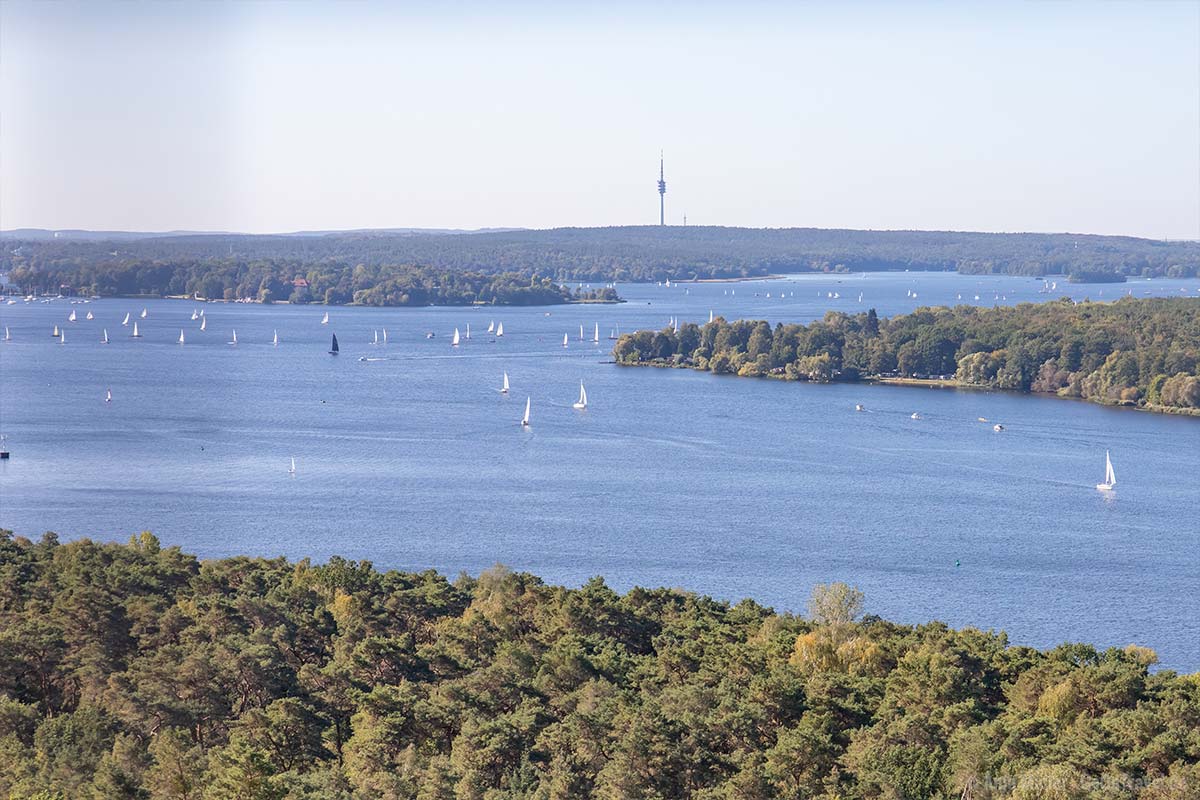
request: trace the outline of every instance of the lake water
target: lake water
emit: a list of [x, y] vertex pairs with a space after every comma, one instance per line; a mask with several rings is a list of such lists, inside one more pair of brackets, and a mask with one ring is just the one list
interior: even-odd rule
[[[672, 287], [621, 285], [626, 305], [536, 308], [330, 309], [331, 324], [321, 325], [322, 307], [209, 304], [205, 333], [190, 319], [194, 302], [113, 300], [0, 305], [14, 341], [0, 346], [0, 424], [13, 458], [0, 464], [0, 525], [32, 538], [52, 529], [65, 538], [123, 539], [142, 528], [203, 557], [240, 554], [365, 558], [382, 568], [476, 573], [497, 562], [572, 586], [600, 574], [615, 588], [667, 585], [801, 612], [814, 583], [843, 579], [865, 590], [868, 611], [894, 620], [1006, 629], [1014, 642], [1047, 647], [1063, 641], [1153, 646], [1167, 668], [1200, 670], [1200, 420], [1000, 393], [857, 385], [813, 385], [611, 365], [609, 331], [664, 326], [671, 315], [703, 323], [709, 314], [804, 323], [832, 308], [891, 314], [980, 294], [980, 306], [1072, 296], [1200, 296], [1200, 280], [1155, 280], [1103, 286], [1069, 286], [1041, 295], [1038, 280], [932, 273], [890, 273]], [[1096, 492], [1110, 448], [1120, 486], [1109, 499]], [[144, 306], [150, 311], [136, 340], [119, 321]], [[578, 341], [579, 325], [600, 327], [601, 345]], [[470, 322], [473, 338], [455, 350], [449, 336]], [[591, 405], [585, 413], [570, 408], [585, 380]], [[532, 426], [518, 426], [527, 395], [533, 399]], [[491, 320], [505, 324], [502, 340], [483, 334]], [[326, 355], [331, 331], [341, 340], [340, 357]], [[372, 346], [373, 331], [387, 327], [389, 345]], [[511, 375], [511, 395], [497, 393], [503, 370]], [[55, 323], [67, 329], [66, 345], [48, 335]]]

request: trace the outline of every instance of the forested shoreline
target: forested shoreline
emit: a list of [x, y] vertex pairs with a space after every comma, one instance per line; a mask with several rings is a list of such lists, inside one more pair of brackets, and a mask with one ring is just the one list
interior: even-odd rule
[[[1079, 234], [995, 233], [935, 231], [868, 231], [806, 228], [758, 229], [715, 226], [628, 226], [458, 233], [351, 231], [303, 235], [192, 234], [166, 235], [69, 233], [64, 239], [33, 231], [4, 233], [0, 250], [0, 272], [9, 272], [22, 287], [97, 287], [101, 294], [179, 294], [196, 292], [218, 298], [228, 289], [238, 298], [253, 297], [267, 287], [275, 299], [286, 299], [292, 290], [269, 285], [270, 275], [282, 269], [287, 282], [297, 275], [317, 275], [319, 287], [312, 295], [320, 302], [351, 302], [355, 293], [372, 289], [375, 283], [363, 283], [359, 270], [420, 269], [437, 276], [452, 274], [544, 276], [554, 283], [728, 279], [789, 273], [906, 270], [958, 271], [965, 274], [1074, 275], [1076, 279], [1111, 281], [1127, 276], [1176, 278], [1200, 276], [1200, 242], [1151, 240], [1129, 237]], [[331, 289], [338, 300], [325, 299]]]
[[47, 294], [64, 293], [103, 296], [193, 296], [209, 300], [401, 306], [494, 304], [499, 305], [546, 305], [579, 302], [620, 302], [614, 288], [571, 288], [530, 271], [491, 273], [452, 271], [412, 265], [351, 266], [345, 263], [309, 264], [300, 260], [268, 259], [250, 262], [229, 258], [175, 262], [153, 261], [118, 261], [37, 269], [27, 266], [14, 268], [8, 278], [25, 292]]
[[1200, 782], [1200, 676], [1153, 670], [1154, 651], [1135, 645], [1103, 651], [1078, 643], [1043, 651], [1011, 645], [1003, 634], [941, 625], [898, 625], [863, 613], [863, 595], [841, 583], [815, 587], [806, 616], [778, 614], [747, 599], [734, 605], [676, 589], [635, 589], [619, 595], [598, 578], [572, 590], [499, 567], [451, 582], [436, 573], [379, 572], [366, 562], [236, 558], [201, 561], [144, 533], [123, 545], [26, 539], [0, 531], [0, 796], [44, 800], [131, 798], [186, 800], [382, 800], [386, 798], [645, 798], [866, 800], [873, 798], [1008, 800], [1109, 798], [1195, 800]]
[[1124, 298], [1113, 303], [1081, 302], [1064, 299], [1048, 303], [989, 308], [969, 306], [923, 308], [885, 320], [872, 310], [855, 315], [829, 311], [822, 320], [805, 325], [717, 319], [704, 325], [689, 323], [659, 331], [640, 331], [622, 336], [612, 351], [618, 364], [681, 367], [727, 374], [820, 382], [869, 380], [892, 377], [942, 380], [952, 385], [1054, 394], [1097, 402], [1192, 414], [1200, 414], [1200, 301], [1187, 298], [1157, 299]]

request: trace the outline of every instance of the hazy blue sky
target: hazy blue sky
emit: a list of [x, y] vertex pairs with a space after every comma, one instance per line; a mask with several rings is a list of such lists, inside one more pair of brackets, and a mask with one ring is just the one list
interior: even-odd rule
[[658, 152], [666, 150], [668, 222], [696, 224], [1097, 232], [1200, 239], [1200, 3], [1146, 0], [1138, 3], [608, 3], [574, 7], [552, 2], [407, 4], [35, 3], [0, 2], [0, 227], [271, 230], [366, 227], [585, 226], [658, 222]]

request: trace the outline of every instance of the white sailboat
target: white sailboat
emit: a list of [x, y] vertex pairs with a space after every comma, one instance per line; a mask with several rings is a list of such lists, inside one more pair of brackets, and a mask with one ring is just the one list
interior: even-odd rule
[[111, 390], [106, 390], [106, 395], [105, 402], [107, 403], [111, 403], [112, 399], [112, 397]]
[[523, 418], [520, 424], [524, 427], [528, 427], [530, 424], [531, 398], [527, 397], [527, 401]]
[[458, 328], [455, 328], [451, 343], [453, 347], [458, 347], [460, 344], [460, 333]]
[[290, 461], [290, 467], [288, 471], [290, 475], [296, 475], [296, 466], [294, 457], [292, 457]]
[[138, 328], [137, 322], [134, 322], [132, 334], [131, 333], [131, 338], [141, 338]]
[[573, 408], [580, 410], [585, 410], [587, 407], [587, 394], [583, 383], [581, 380], [580, 387], [580, 393], [578, 401], [573, 404]]
[[11, 337], [8, 326], [5, 326], [5, 332], [4, 341], [9, 342], [7, 341], [11, 341]]
[[181, 328], [180, 335], [180, 336], [178, 340], [178, 344], [182, 345], [185, 344], [185, 339], [184, 332]]
[[59, 337], [60, 341], [60, 344], [65, 344], [65, 327], [61, 332]]
[[277, 346], [279, 342], [279, 338], [278, 335], [277, 330], [273, 329], [273, 343], [272, 341], [273, 346]]
[[714, 314], [713, 310], [710, 309], [709, 319], [708, 322], [711, 323], [714, 321]]
[[470, 324], [467, 322], [465, 330], [465, 339], [471, 339], [471, 335]]
[[376, 328], [373, 333], [373, 339], [372, 344], [377, 346], [379, 343], [379, 332]]
[[141, 312], [140, 317], [140, 318], [144, 319], [147, 318], [148, 312], [146, 308], [144, 307]]
[[568, 346], [568, 341], [569, 339], [568, 334], [564, 333], [564, 336], [562, 346], [565, 348], [569, 347]]
[[496, 337], [503, 337], [504, 333], [503, 323], [502, 322], [497, 325], [496, 332]]
[[76, 315], [76, 310], [72, 309], [68, 318], [68, 321], [73, 322], [75, 322], [77, 318]]
[[503, 374], [502, 388], [500, 390], [500, 394], [508, 394], [510, 389], [509, 378], [505, 371]]
[[493, 333], [495, 330], [495, 325], [494, 321], [490, 321], [487, 329], [487, 333]]
[[105, 344], [109, 344], [109, 338], [106, 329], [103, 329], [103, 334], [102, 343]]
[[382, 338], [382, 342], [385, 346], [388, 341], [388, 336], [386, 328], [383, 328], [382, 331], [383, 335]]
[[200, 329], [201, 331], [205, 331], [206, 329], [206, 317], [204, 317], [203, 319], [202, 317]]
[[93, 320], [94, 318], [92, 311], [88, 311], [85, 316], [86, 321], [87, 320]]
[[130, 321], [130, 316], [131, 316], [129, 312], [127, 312], [122, 322], [122, 326], [128, 326], [128, 325]]
[[583, 342], [585, 337], [584, 332], [584, 326], [581, 324], [579, 328], [579, 340]]
[[619, 326], [615, 326], [609, 337], [610, 340], [617, 340], [619, 337]]
[[326, 311], [321, 321], [321, 325], [325, 325], [329, 323], [329, 313]]
[[232, 333], [232, 340], [228, 343], [232, 346], [237, 346], [237, 340], [236, 329], [234, 329]]
[[193, 311], [191, 315], [191, 321], [196, 321], [199, 317], [198, 312], [195, 308]]
[[200, 312], [200, 316], [203, 317], [205, 316], [205, 310], [202, 308], [201, 307], [199, 314]]
[[1096, 485], [1096, 489], [1100, 491], [1110, 491], [1115, 488], [1116, 482], [1115, 473], [1110, 459], [1109, 451], [1106, 450], [1106, 465], [1104, 481]]
[[594, 327], [593, 337], [592, 342], [599, 345], [600, 339], [599, 334], [598, 323]]
[[56, 324], [53, 328], [52, 337], [57, 339], [61, 335], [59, 327]]

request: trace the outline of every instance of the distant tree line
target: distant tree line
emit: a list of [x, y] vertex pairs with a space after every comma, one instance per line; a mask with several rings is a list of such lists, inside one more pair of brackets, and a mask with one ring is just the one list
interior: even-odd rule
[[0, 531], [0, 797], [48, 800], [569, 800], [576, 798], [685, 800], [1100, 800], [1195, 800], [1200, 775], [1200, 676], [1150, 671], [1156, 653], [1135, 645], [1103, 651], [1070, 643], [1045, 651], [1010, 645], [1004, 634], [929, 624], [908, 627], [863, 614], [863, 595], [842, 583], [816, 587], [806, 617], [776, 613], [749, 600], [733, 605], [676, 589], [635, 589], [620, 595], [598, 578], [571, 590], [498, 567], [475, 578], [377, 571], [367, 562], [229, 558], [202, 562], [143, 533], [124, 545], [25, 539]]
[[924, 308], [888, 319], [879, 319], [873, 309], [855, 316], [833, 311], [808, 326], [718, 319], [702, 326], [690, 323], [660, 331], [640, 331], [622, 336], [613, 350], [618, 364], [677, 366], [722, 373], [824, 382], [885, 377], [945, 378], [962, 385], [1059, 394], [1109, 404], [1136, 405], [1162, 410], [1200, 410], [1200, 299], [1122, 299], [1113, 303], [1075, 302], [1067, 298], [1048, 303], [989, 308], [968, 306]]
[[386, 306], [459, 305], [478, 303], [513, 305], [540, 305], [584, 301], [619, 301], [615, 289], [572, 289], [552, 279], [528, 271], [483, 273], [406, 265], [353, 265], [332, 262], [317, 265], [282, 259], [266, 259], [247, 262], [229, 257], [175, 262], [130, 260], [58, 264], [40, 269], [26, 264], [12, 269], [10, 280], [28, 292], [56, 293], [64, 289], [103, 296], [138, 295], [196, 295], [209, 299]]
[[[1200, 275], [1200, 243], [1075, 234], [1007, 234], [923, 231], [864, 231], [802, 228], [772, 229], [690, 226], [634, 226], [602, 228], [568, 228], [445, 235], [377, 232], [347, 232], [299, 236], [214, 234], [103, 240], [4, 237], [0, 269], [28, 276], [42, 273], [77, 274], [76, 282], [87, 285], [87, 270], [109, 270], [122, 265], [139, 265], [135, 277], [148, 268], [184, 269], [200, 280], [205, 265], [219, 274], [229, 261], [243, 266], [284, 261], [300, 273], [413, 263], [436, 272], [536, 273], [558, 281], [651, 281], [749, 277], [778, 273], [818, 271], [939, 270], [1036, 276], [1055, 274], [1190, 277]], [[146, 285], [135, 279], [130, 292]]]

